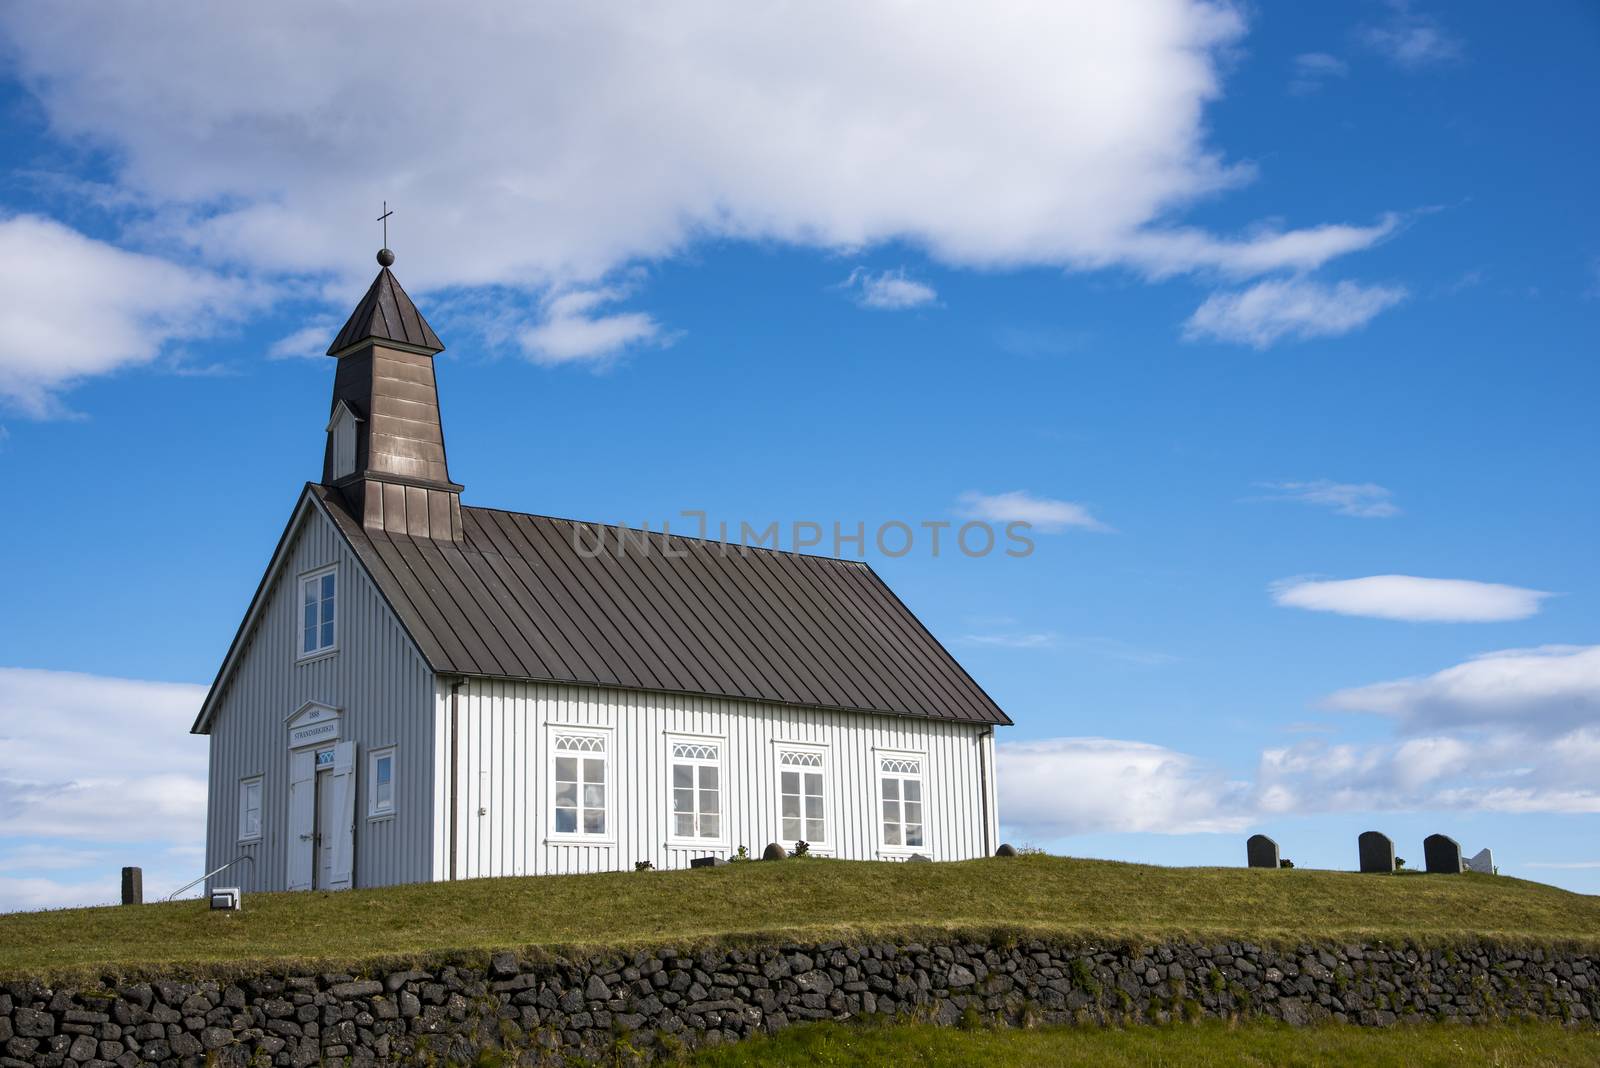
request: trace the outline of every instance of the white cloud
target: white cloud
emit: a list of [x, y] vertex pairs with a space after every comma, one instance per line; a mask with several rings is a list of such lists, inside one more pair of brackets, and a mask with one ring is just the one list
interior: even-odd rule
[[1269, 499], [1298, 501], [1313, 505], [1330, 508], [1338, 514], [1364, 518], [1389, 518], [1400, 514], [1400, 509], [1392, 501], [1392, 492], [1383, 486], [1372, 483], [1340, 483], [1329, 480], [1267, 482], [1263, 486], [1277, 492]]
[[[94, 903], [115, 899], [118, 870], [124, 864], [148, 865], [147, 884], [153, 892], [192, 866], [197, 876], [202, 858], [190, 853], [204, 839], [207, 745], [187, 732], [206, 690], [203, 686], [112, 678], [64, 672], [0, 668], [0, 858], [7, 876], [0, 880], [0, 909]], [[67, 879], [56, 873], [82, 869]]]
[[1391, 739], [1353, 743], [1318, 737], [1261, 750], [1253, 779], [1234, 778], [1194, 755], [1147, 743], [1101, 738], [1060, 738], [997, 745], [998, 784], [1002, 821], [1009, 830], [1045, 839], [1077, 834], [1117, 832], [1183, 833], [1232, 832], [1271, 817], [1342, 812], [1446, 812], [1600, 814], [1600, 664], [1600, 646], [1554, 646], [1492, 653], [1427, 677], [1341, 691], [1323, 702], [1330, 708], [1376, 712], [1398, 717], [1400, 732]]
[[1266, 280], [1240, 291], [1214, 293], [1205, 300], [1185, 324], [1185, 337], [1190, 340], [1209, 339], [1247, 344], [1264, 349], [1283, 339], [1301, 340], [1344, 335], [1361, 327], [1383, 311], [1405, 300], [1407, 290], [1396, 286], [1366, 286], [1345, 280], [1332, 285], [1304, 278]]
[[1043, 838], [1098, 832], [1210, 833], [1238, 831], [1252, 820], [1248, 784], [1232, 781], [1192, 756], [1153, 744], [1102, 738], [1056, 738], [1032, 742], [1002, 743], [996, 747], [998, 804], [1006, 828]]
[[339, 325], [331, 316], [316, 316], [305, 326], [274, 342], [268, 349], [268, 357], [272, 359], [324, 357]]
[[1022, 489], [990, 495], [970, 490], [960, 496], [965, 516], [993, 523], [1026, 522], [1036, 531], [1051, 533], [1071, 528], [1110, 533], [1112, 529], [1092, 515], [1084, 505], [1061, 500], [1033, 496]]
[[1539, 869], [1553, 869], [1576, 870], [1600, 868], [1600, 859], [1590, 861], [1564, 862], [1524, 862], [1523, 867]]
[[1506, 585], [1465, 580], [1426, 578], [1402, 575], [1383, 575], [1345, 580], [1285, 579], [1269, 587], [1277, 605], [1355, 616], [1416, 622], [1493, 622], [1517, 620], [1533, 616], [1550, 593]]
[[1277, 815], [1325, 812], [1466, 811], [1508, 813], [1600, 813], [1600, 792], [1589, 764], [1600, 740], [1591, 727], [1551, 739], [1513, 731], [1482, 734], [1434, 735], [1370, 744], [1336, 744], [1318, 739], [1262, 752], [1256, 795], [1263, 813]]
[[566, 363], [606, 361], [630, 348], [664, 342], [661, 327], [652, 316], [641, 312], [624, 312], [597, 314], [598, 310], [626, 296], [626, 291], [615, 288], [596, 288], [556, 292], [543, 302], [543, 320], [521, 331], [519, 339], [525, 353], [536, 362], [549, 365]]
[[[1139, 5], [1020, 3], [972, 17], [964, 7], [716, 5], [627, 8], [588, 4], [469, 10], [413, 0], [374, 20], [366, 10], [300, 0], [248, 9], [167, 5], [146, 9], [5, 7], [0, 22], [18, 78], [38, 97], [55, 135], [94, 147], [116, 162], [119, 185], [151, 208], [151, 229], [212, 259], [269, 271], [351, 271], [366, 260], [381, 199], [397, 206], [392, 238], [413, 287], [591, 285], [622, 265], [672, 255], [703, 239], [770, 240], [843, 251], [899, 240], [955, 266], [1132, 266], [1157, 274], [1208, 267], [1240, 274], [1313, 266], [1371, 244], [1387, 226], [1321, 226], [1235, 238], [1173, 228], [1172, 217], [1199, 198], [1240, 185], [1252, 176], [1206, 142], [1205, 108], [1222, 94], [1219, 65], [1245, 34], [1239, 7], [1196, 0], [1157, 0]], [[427, 77], [405, 77], [394, 57], [411, 54], [425, 40]]]
[[961, 641], [969, 644], [1018, 649], [1033, 649], [1048, 648], [1056, 645], [1056, 635], [1048, 632], [1023, 632], [1019, 633], [1004, 633], [970, 634], [962, 637]]
[[1489, 726], [1542, 733], [1600, 723], [1600, 646], [1548, 646], [1491, 652], [1430, 675], [1340, 690], [1323, 701], [1328, 708], [1394, 716], [1411, 729]]
[[1348, 64], [1343, 60], [1328, 53], [1314, 52], [1297, 55], [1294, 60], [1294, 71], [1289, 90], [1298, 94], [1307, 94], [1319, 91], [1329, 79], [1347, 77], [1349, 70]]
[[937, 291], [930, 285], [908, 278], [904, 267], [874, 275], [861, 268], [856, 268], [841, 286], [854, 292], [857, 303], [864, 307], [881, 310], [902, 310], [933, 304], [937, 299]]
[[1412, 70], [1459, 60], [1464, 52], [1462, 41], [1444, 28], [1436, 18], [1414, 12], [1405, 0], [1396, 0], [1390, 4], [1391, 13], [1384, 22], [1363, 27], [1358, 35], [1361, 41], [1399, 67]]
[[187, 733], [206, 690], [203, 686], [112, 678], [64, 672], [0, 667], [0, 835], [55, 836], [100, 841], [128, 841], [152, 836], [199, 834], [204, 824], [206, 749], [204, 741]]
[[127, 251], [85, 236], [61, 224], [35, 216], [21, 215], [0, 221], [0, 363], [0, 397], [31, 417], [60, 414], [58, 393], [80, 379], [154, 361], [172, 341], [206, 336], [241, 312], [258, 306], [259, 292], [253, 296], [238, 283], [208, 271], [180, 267], [159, 258]]

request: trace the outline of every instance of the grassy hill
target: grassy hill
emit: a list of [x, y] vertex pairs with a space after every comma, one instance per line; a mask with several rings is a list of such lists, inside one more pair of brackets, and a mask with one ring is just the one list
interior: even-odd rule
[[803, 940], [935, 929], [1142, 941], [1174, 936], [1284, 941], [1312, 938], [1448, 942], [1474, 938], [1600, 945], [1600, 899], [1501, 876], [1375, 876], [1323, 871], [1161, 867], [1034, 856], [947, 864], [894, 864], [813, 860], [736, 864], [718, 869], [481, 880], [334, 893], [248, 895], [241, 914], [209, 913], [200, 901], [0, 915], [0, 977], [87, 977], [108, 972], [229, 973], [268, 962], [355, 965], [364, 961], [431, 958], [443, 953], [511, 947], [617, 947], [769, 936]]

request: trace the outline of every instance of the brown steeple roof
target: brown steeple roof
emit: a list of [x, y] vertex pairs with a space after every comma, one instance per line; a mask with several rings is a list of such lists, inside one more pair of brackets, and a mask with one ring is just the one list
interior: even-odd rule
[[388, 267], [384, 266], [328, 350], [328, 355], [335, 355], [365, 340], [374, 339], [399, 343], [436, 353], [444, 349], [444, 345], [423, 317]]

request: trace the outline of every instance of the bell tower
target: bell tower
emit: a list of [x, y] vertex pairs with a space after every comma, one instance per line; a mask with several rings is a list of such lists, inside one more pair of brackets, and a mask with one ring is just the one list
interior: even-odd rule
[[327, 351], [337, 362], [327, 436], [322, 484], [338, 492], [352, 515], [368, 529], [446, 540], [461, 540], [460, 486], [451, 480], [447, 466], [433, 358], [445, 348], [390, 270], [396, 256], [386, 246], [377, 255], [381, 270]]

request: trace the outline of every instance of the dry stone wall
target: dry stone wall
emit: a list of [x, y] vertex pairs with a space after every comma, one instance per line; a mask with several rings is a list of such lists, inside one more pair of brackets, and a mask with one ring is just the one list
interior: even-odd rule
[[946, 1024], [1159, 1023], [1208, 1017], [1270, 1017], [1298, 1025], [1328, 1019], [1381, 1028], [1410, 1018], [1472, 1022], [1529, 1017], [1600, 1027], [1600, 955], [1536, 948], [1305, 944], [1291, 949], [1240, 942], [1140, 947], [952, 941], [928, 943], [839, 943], [649, 952], [568, 960], [503, 953], [433, 967], [366, 974], [265, 974], [248, 979], [110, 983], [94, 988], [54, 988], [28, 983], [0, 984], [0, 1068], [123, 1068], [214, 1065], [281, 1066], [461, 1063], [484, 1049], [503, 1050], [524, 1064], [649, 1061], [702, 1045], [734, 1041], [804, 1021], [904, 1016]]

